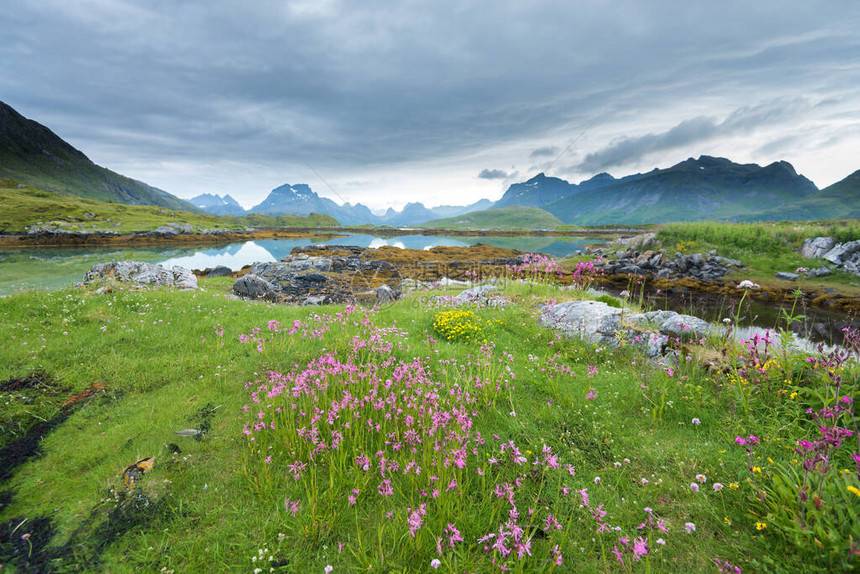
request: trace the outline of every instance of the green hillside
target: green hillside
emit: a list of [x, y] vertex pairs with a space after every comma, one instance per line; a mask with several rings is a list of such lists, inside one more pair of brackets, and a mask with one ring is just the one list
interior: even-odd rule
[[757, 212], [737, 219], [749, 221], [758, 220], [793, 220], [852, 219], [860, 218], [860, 169], [844, 179], [812, 195], [779, 207]]
[[170, 209], [177, 209], [197, 213], [204, 213], [191, 203], [144, 183], [121, 175], [95, 164], [83, 153], [66, 142], [46, 127], [22, 116], [5, 103], [0, 102], [0, 178], [16, 180], [41, 189], [64, 195], [80, 197], [102, 201], [138, 205], [156, 205]]
[[477, 211], [454, 217], [433, 220], [421, 225], [421, 227], [433, 229], [455, 229], [459, 228], [478, 229], [555, 229], [561, 227], [565, 224], [552, 214], [537, 207], [523, 206], [518, 205], [501, 208]]
[[0, 180], [0, 232], [13, 233], [26, 232], [28, 227], [35, 224], [73, 231], [112, 231], [127, 233], [152, 231], [160, 226], [170, 223], [190, 224], [194, 229], [243, 229], [248, 226], [283, 227], [336, 227], [339, 222], [328, 216], [313, 214], [307, 217], [295, 216], [279, 216], [222, 217], [193, 213], [156, 206], [109, 203], [83, 198], [65, 196], [38, 189], [10, 180]]

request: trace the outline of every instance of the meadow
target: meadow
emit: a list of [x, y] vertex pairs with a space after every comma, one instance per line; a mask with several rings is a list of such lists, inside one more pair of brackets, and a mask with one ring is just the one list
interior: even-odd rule
[[[438, 291], [417, 291], [390, 306], [289, 307], [231, 299], [229, 278], [201, 280], [202, 291], [138, 290], [114, 283], [0, 298], [0, 481], [0, 559], [10, 571], [213, 572], [497, 572], [849, 572], [857, 567], [860, 497], [860, 451], [853, 405], [858, 396], [860, 333], [847, 331], [845, 346], [809, 356], [776, 350], [780, 332], [745, 342], [731, 338], [731, 326], [705, 340], [674, 341], [674, 351], [661, 361], [650, 360], [621, 335], [615, 347], [599, 347], [540, 328], [536, 320], [540, 304], [590, 296], [585, 281], [563, 289], [553, 285], [553, 269], [534, 257], [535, 272], [500, 286], [508, 306], [455, 306]], [[39, 438], [29, 459], [11, 457], [35, 428]]]

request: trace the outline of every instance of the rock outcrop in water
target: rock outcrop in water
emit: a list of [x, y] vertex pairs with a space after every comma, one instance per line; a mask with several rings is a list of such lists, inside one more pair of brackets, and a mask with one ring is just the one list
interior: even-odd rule
[[480, 268], [482, 273], [503, 275], [506, 265], [522, 265], [522, 256], [511, 250], [482, 246], [470, 248], [434, 248], [430, 250], [416, 250], [393, 248], [372, 249], [354, 246], [310, 245], [294, 248], [289, 256], [278, 262], [254, 263], [234, 285], [233, 292], [240, 297], [304, 305], [360, 302], [365, 303], [388, 304], [397, 299], [409, 283], [403, 280], [433, 281], [452, 276], [464, 276], [468, 271]]

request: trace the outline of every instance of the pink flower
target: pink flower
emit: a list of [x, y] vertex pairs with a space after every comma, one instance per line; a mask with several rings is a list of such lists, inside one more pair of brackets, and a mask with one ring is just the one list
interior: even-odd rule
[[700, 419], [698, 418], [693, 418], [691, 422], [695, 425], [700, 425], [701, 423]]
[[699, 485], [696, 483], [691, 483], [690, 486], [690, 490], [694, 492], [699, 492]]
[[601, 480], [601, 477], [598, 476], [594, 478], [594, 482], [595, 484], [599, 484]]
[[691, 522], [687, 522], [686, 524], [685, 522], [685, 529], [687, 533], [691, 533], [696, 531], [696, 526], [695, 524]]
[[706, 476], [701, 474], [697, 474], [696, 476], [696, 480], [701, 483], [705, 483], [707, 480]]
[[725, 486], [721, 483], [714, 483], [713, 486], [714, 491], [718, 492], [721, 491], [724, 487]]
[[440, 560], [436, 559], [433, 559], [430, 564], [431, 567], [435, 569], [438, 569], [441, 565], [441, 564]]

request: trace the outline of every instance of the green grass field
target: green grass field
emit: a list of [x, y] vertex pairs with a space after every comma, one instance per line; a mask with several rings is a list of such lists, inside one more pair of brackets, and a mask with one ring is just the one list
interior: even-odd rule
[[[38, 455], [17, 465], [0, 484], [0, 559], [10, 571], [208, 572], [219, 571], [308, 572], [339, 571], [548, 572], [717, 572], [716, 559], [752, 572], [832, 572], [852, 569], [849, 535], [858, 533], [859, 487], [856, 437], [823, 436], [809, 410], [831, 409], [828, 427], [855, 431], [850, 398], [859, 398], [856, 353], [847, 361], [776, 355], [715, 339], [682, 346], [664, 365], [650, 361], [627, 343], [614, 350], [562, 338], [536, 324], [537, 304], [582, 295], [548, 285], [507, 283], [502, 294], [517, 304], [502, 308], [452, 308], [421, 291], [384, 309], [286, 307], [228, 299], [231, 279], [212, 279], [196, 292], [138, 291], [114, 284], [46, 293], [28, 293], [0, 299], [0, 445], [4, 469], [17, 462], [11, 446], [37, 425], [53, 421], [56, 428], [42, 431]], [[802, 439], [828, 458], [804, 475], [803, 456], [794, 451]], [[156, 459], [129, 489], [122, 471], [147, 456]], [[703, 366], [727, 348], [724, 372]], [[200, 437], [175, 433], [202, 429]]]

